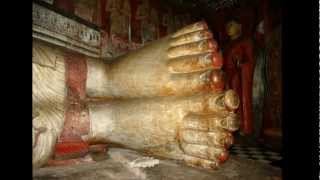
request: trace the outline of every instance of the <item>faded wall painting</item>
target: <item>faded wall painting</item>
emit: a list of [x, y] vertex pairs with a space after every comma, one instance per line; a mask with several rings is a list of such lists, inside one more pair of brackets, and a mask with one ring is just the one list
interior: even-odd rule
[[94, 17], [94, 13], [96, 10], [97, 4], [97, 0], [93, 0], [89, 1], [85, 0], [77, 0], [75, 1], [74, 2], [74, 8], [75, 6], [74, 14], [90, 22], [93, 22]]
[[[108, 34], [109, 39], [108, 41], [110, 45], [108, 47], [109, 54], [113, 54], [114, 57], [125, 53], [130, 50], [134, 50], [150, 42], [174, 32], [185, 25], [190, 24], [190, 15], [186, 14], [178, 14], [173, 12], [172, 8], [166, 7], [161, 7], [161, 2], [153, 0], [105, 0], [105, 4], [104, 13], [104, 18], [105, 30]], [[164, 13], [160, 14], [160, 10], [165, 9]]]

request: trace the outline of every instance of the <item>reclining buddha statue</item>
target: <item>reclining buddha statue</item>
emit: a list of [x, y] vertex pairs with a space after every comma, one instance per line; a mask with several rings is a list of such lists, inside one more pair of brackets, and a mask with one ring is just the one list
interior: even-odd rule
[[228, 148], [233, 142], [232, 132], [237, 130], [239, 126], [238, 116], [235, 112], [239, 105], [239, 98], [233, 90], [224, 90], [224, 74], [221, 69], [223, 61], [217, 45], [205, 22], [197, 22], [161, 39], [152, 42], [137, 50], [110, 60], [88, 57], [33, 39], [33, 62], [32, 66], [33, 74], [33, 166], [37, 168], [47, 165], [50, 160], [58, 159], [55, 154], [65, 145], [72, 151], [80, 148], [93, 146], [99, 144], [117, 145], [161, 158], [165, 158], [184, 161], [187, 165], [211, 169], [216, 168], [228, 158]]

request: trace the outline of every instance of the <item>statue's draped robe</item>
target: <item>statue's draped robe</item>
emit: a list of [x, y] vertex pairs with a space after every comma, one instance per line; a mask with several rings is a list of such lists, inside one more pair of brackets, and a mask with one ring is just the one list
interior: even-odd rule
[[[230, 88], [235, 90], [239, 95], [241, 103], [238, 110], [240, 117], [240, 123], [241, 121], [240, 127], [241, 131], [246, 134], [251, 134], [253, 130], [252, 115], [252, 91], [253, 73], [254, 65], [253, 50], [253, 46], [251, 40], [245, 39], [240, 39], [232, 42], [225, 50], [224, 58], [225, 62], [224, 66], [227, 76], [227, 84]], [[237, 65], [238, 61], [239, 61], [241, 65]]]

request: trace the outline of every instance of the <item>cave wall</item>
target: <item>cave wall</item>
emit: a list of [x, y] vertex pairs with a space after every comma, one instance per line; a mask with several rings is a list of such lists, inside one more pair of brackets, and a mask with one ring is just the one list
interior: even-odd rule
[[184, 9], [176, 8], [165, 2], [160, 0], [50, 0], [52, 1], [43, 0], [71, 14], [73, 14], [87, 21], [100, 27], [101, 35], [102, 38], [101, 43], [102, 57], [115, 57], [126, 53], [131, 50], [134, 50], [145, 45], [147, 43], [165, 36], [188, 24], [193, 22], [197, 19], [190, 12]]

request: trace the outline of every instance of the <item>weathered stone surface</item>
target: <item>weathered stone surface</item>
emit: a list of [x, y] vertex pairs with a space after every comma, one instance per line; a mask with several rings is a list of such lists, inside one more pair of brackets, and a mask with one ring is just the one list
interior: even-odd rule
[[101, 36], [99, 30], [94, 29], [71, 18], [67, 17], [37, 3], [33, 3], [33, 12], [32, 37], [58, 46], [66, 48], [91, 57], [100, 57], [100, 46]]
[[[163, 180], [167, 179], [178, 180], [227, 180], [233, 179], [242, 180], [271, 180], [281, 176], [281, 170], [268, 165], [249, 160], [231, 156], [229, 160], [218, 169], [214, 171], [210, 171], [198, 168], [189, 167], [175, 161], [167, 160], [159, 160], [159, 162], [155, 159], [145, 160], [143, 168], [136, 164], [138, 166], [132, 166], [132, 161], [145, 157], [137, 152], [129, 150], [116, 148], [111, 148], [108, 153], [108, 159], [95, 163], [78, 165], [61, 167], [46, 167], [39, 169], [33, 171], [33, 180], [83, 180], [87, 179], [94, 180], [140, 180]], [[152, 167], [145, 167], [149, 165]]]

